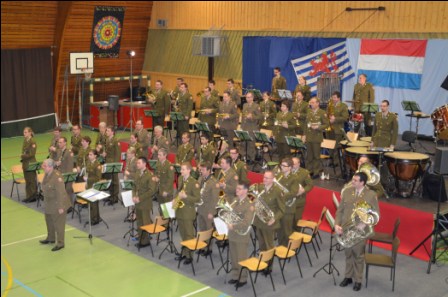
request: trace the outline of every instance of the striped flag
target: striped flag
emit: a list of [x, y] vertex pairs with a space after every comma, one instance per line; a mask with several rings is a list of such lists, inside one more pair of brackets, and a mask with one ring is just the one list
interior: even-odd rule
[[347, 53], [345, 42], [345, 40], [341, 42], [339, 38], [336, 43], [330, 46], [318, 50], [308, 55], [295, 59], [291, 60], [291, 62], [298, 80], [299, 76], [304, 76], [311, 89], [312, 94], [315, 95], [317, 90], [317, 79], [324, 73], [337, 73], [342, 76], [341, 81], [354, 77], [354, 72], [350, 64]]
[[358, 74], [363, 73], [367, 75], [369, 82], [377, 86], [393, 88], [412, 89], [416, 90], [420, 89], [421, 80], [427, 43], [427, 40], [377, 40], [363, 39], [361, 42], [360, 56], [358, 62]]

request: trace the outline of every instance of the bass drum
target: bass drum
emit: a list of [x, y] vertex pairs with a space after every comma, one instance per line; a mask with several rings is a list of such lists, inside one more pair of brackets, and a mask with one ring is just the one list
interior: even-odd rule
[[433, 122], [437, 136], [439, 139], [448, 140], [448, 104], [445, 105], [438, 108], [431, 114], [431, 118]]

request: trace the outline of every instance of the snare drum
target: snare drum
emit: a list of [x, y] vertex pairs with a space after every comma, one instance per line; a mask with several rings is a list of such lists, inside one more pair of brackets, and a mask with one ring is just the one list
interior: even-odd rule
[[373, 165], [378, 166], [379, 155], [378, 152], [369, 152], [367, 147], [349, 147], [346, 149], [345, 156], [345, 160], [347, 165], [351, 170], [353, 172], [357, 171], [358, 167], [358, 160], [361, 156], [365, 156], [369, 157], [370, 160]]
[[411, 152], [394, 152], [390, 153], [385, 153], [385, 160], [387, 161], [387, 165], [390, 172], [396, 179], [403, 181], [411, 181], [421, 176], [425, 169], [430, 159], [428, 155], [419, 153]]
[[431, 118], [433, 121], [433, 123], [439, 139], [448, 139], [448, 104], [445, 105], [438, 108], [431, 114]]

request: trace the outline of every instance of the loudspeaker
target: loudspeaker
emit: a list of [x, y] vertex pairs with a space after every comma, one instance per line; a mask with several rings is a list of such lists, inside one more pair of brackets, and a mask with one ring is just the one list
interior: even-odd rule
[[114, 111], [118, 111], [119, 107], [119, 96], [117, 95], [109, 95], [107, 99], [107, 100], [109, 104], [109, 110]]
[[442, 175], [439, 175], [428, 173], [423, 177], [422, 185], [423, 183], [423, 196], [430, 199], [434, 201], [439, 201], [439, 195], [441, 195], [440, 198], [440, 202], [444, 202], [447, 201], [447, 194], [444, 179]]
[[434, 164], [434, 172], [441, 174], [448, 174], [448, 147], [439, 147], [437, 148], [436, 148]]

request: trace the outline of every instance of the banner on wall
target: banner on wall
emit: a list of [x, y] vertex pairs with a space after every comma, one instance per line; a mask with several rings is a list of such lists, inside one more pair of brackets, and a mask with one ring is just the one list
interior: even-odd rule
[[376, 86], [392, 88], [409, 89], [418, 90], [420, 89], [427, 44], [427, 40], [393, 40], [371, 39], [363, 39], [361, 42], [360, 54], [358, 62], [358, 74], [363, 73], [367, 75], [369, 82]]
[[92, 32], [91, 48], [91, 52], [93, 52], [95, 57], [104, 58], [118, 58], [123, 27], [125, 7], [103, 6], [97, 6], [95, 8]]
[[340, 39], [335, 39], [334, 44], [317, 50], [310, 54], [296, 59], [291, 60], [291, 62], [298, 80], [298, 76], [304, 76], [311, 89], [311, 94], [316, 94], [317, 88], [317, 80], [323, 73], [337, 73], [341, 77], [341, 81], [344, 81], [353, 77], [354, 77], [354, 72], [350, 64], [346, 47], [345, 40], [341, 42]]

